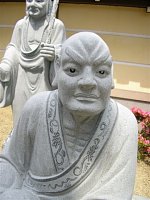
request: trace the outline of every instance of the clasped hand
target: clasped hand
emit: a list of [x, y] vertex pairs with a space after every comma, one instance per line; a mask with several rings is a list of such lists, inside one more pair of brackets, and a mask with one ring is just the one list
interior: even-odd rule
[[50, 61], [53, 61], [55, 57], [55, 49], [54, 45], [46, 43], [42, 43], [41, 45], [41, 49], [40, 52], [41, 56], [45, 58]]

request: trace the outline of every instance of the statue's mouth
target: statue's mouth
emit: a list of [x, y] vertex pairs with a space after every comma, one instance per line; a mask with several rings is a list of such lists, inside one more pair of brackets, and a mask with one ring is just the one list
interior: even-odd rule
[[31, 13], [39, 13], [40, 12], [39, 8], [35, 7], [29, 7], [28, 11]]
[[76, 95], [75, 93], [75, 98], [80, 101], [93, 101], [91, 102], [98, 100], [99, 98], [99, 96], [94, 94], [78, 93]]
[[92, 98], [98, 99], [100, 97], [98, 95], [94, 94], [81, 93], [77, 93], [76, 95], [75, 93], [75, 97], [79, 97]]

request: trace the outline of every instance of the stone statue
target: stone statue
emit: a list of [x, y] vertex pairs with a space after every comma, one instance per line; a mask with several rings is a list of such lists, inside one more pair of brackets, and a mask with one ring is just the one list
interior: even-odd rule
[[134, 186], [137, 151], [137, 123], [133, 114], [127, 108], [111, 99], [110, 94], [113, 83], [112, 70], [112, 60], [109, 49], [105, 42], [95, 33], [87, 32], [81, 32], [72, 36], [64, 42], [62, 46], [60, 59], [57, 63], [57, 70], [58, 89], [53, 91], [46, 91], [33, 96], [28, 101], [25, 106], [18, 122], [13, 131], [10, 141], [8, 149], [1, 154], [0, 159], [0, 199], [3, 200], [9, 199], [14, 200], [82, 200], [131, 200]]
[[62, 42], [66, 39], [65, 29], [63, 24], [60, 20], [55, 18], [58, 1], [56, 0], [52, 1], [54, 2], [53, 4], [51, 0], [26, 0], [26, 9], [27, 15], [22, 19], [17, 22], [15, 26], [10, 44], [8, 45], [0, 66], [0, 107], [4, 107], [12, 104], [14, 123], [17, 121], [21, 111], [26, 101], [33, 95], [39, 92], [43, 91], [47, 91], [54, 89], [52, 84], [55, 74], [54, 64], [55, 59], [59, 54]]

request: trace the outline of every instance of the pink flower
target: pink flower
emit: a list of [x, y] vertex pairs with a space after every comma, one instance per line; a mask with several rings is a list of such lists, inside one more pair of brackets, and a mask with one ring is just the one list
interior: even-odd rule
[[138, 112], [137, 111], [137, 107], [133, 107], [132, 109], [131, 107], [131, 111], [134, 113]]
[[139, 133], [138, 139], [141, 144], [146, 145], [146, 146], [150, 144], [150, 140], [149, 140], [145, 138], [140, 134]]
[[150, 147], [148, 147], [147, 150], [148, 154], [150, 154]]
[[150, 140], [146, 140], [145, 138], [144, 143], [145, 145], [149, 145], [150, 144]]

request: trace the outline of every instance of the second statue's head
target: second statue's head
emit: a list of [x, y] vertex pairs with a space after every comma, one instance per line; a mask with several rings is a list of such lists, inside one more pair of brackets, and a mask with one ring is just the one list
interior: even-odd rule
[[35, 19], [39, 19], [38, 20], [41, 18], [45, 17], [50, 14], [52, 5], [52, 1], [50, 0], [26, 0], [26, 11], [27, 15]]

